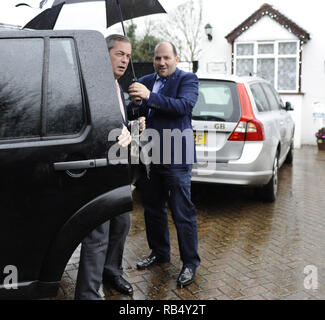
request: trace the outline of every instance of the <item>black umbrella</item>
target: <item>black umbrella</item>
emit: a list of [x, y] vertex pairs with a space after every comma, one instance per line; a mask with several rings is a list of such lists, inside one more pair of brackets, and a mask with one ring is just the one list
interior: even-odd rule
[[[55, 0], [52, 5], [52, 7], [43, 11], [24, 26], [24, 28], [44, 30], [54, 29], [57, 20], [62, 9], [63, 5], [76, 4], [76, 3], [105, 1], [106, 7], [106, 26], [107, 28], [121, 21], [124, 35], [126, 35], [124, 24], [124, 20], [126, 20], [134, 18], [159, 13], [167, 13], [161, 5], [158, 0]], [[133, 76], [133, 81], [136, 81], [136, 78], [132, 61], [131, 59], [130, 63]]]
[[57, 20], [63, 5], [64, 5], [64, 2], [51, 8], [47, 9], [43, 11], [26, 24], [23, 28], [33, 29], [40, 30], [49, 30], [54, 29]]
[[158, 0], [55, 0], [52, 5], [52, 7], [43, 11], [33, 19], [26, 24], [24, 28], [43, 30], [53, 29], [58, 18], [63, 5], [82, 3], [87, 2], [105, 2], [106, 6], [106, 26], [107, 28], [121, 21], [124, 34], [125, 32], [123, 21], [126, 20], [158, 13], [166, 13], [166, 12]]

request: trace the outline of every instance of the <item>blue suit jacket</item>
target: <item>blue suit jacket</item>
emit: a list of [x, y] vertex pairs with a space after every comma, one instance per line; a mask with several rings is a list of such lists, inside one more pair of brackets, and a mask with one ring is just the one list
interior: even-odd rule
[[[168, 77], [167, 81], [161, 93], [150, 93], [150, 97], [148, 101], [144, 101], [140, 107], [130, 103], [128, 107], [128, 115], [130, 120], [142, 116], [146, 116], [146, 129], [154, 129], [160, 134], [160, 163], [169, 164], [173, 166], [183, 166], [196, 162], [196, 157], [195, 146], [192, 127], [192, 110], [196, 103], [198, 98], [198, 77], [193, 73], [185, 72], [176, 68], [176, 70], [172, 75]], [[151, 91], [152, 91], [157, 75], [158, 74], [154, 73], [138, 79], [143, 84]], [[181, 135], [182, 147], [176, 141], [180, 137], [176, 138], [173, 136], [177, 134], [177, 130]], [[163, 129], [168, 129], [172, 136], [168, 136], [164, 137]], [[167, 160], [163, 161], [163, 157], [166, 156], [166, 152], [171, 154], [170, 161]], [[165, 148], [163, 141], [165, 139]], [[171, 140], [171, 144], [167, 142]], [[152, 111], [149, 113], [149, 108]], [[176, 142], [176, 146], [173, 145]]]

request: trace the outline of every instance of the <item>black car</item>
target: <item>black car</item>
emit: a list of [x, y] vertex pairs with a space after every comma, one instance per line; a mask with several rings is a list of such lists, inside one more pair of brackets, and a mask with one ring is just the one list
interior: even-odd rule
[[[108, 156], [110, 148], [117, 145], [115, 140], [107, 138], [113, 129], [120, 131], [122, 122], [111, 65], [105, 39], [100, 33], [93, 31], [6, 31], [0, 33], [0, 228], [0, 299], [14, 298], [34, 298], [55, 296], [65, 267], [70, 257], [80, 242], [91, 230], [112, 217], [132, 209], [129, 169], [125, 161], [116, 161], [112, 164], [113, 157]], [[116, 158], [122, 157], [117, 153]]]

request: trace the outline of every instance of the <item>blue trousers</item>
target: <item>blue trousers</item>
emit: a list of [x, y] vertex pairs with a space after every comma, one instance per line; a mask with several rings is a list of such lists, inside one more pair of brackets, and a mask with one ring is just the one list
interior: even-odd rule
[[150, 178], [143, 177], [140, 186], [142, 203], [144, 207], [147, 240], [152, 253], [161, 258], [170, 258], [170, 245], [168, 224], [167, 205], [169, 206], [177, 232], [180, 254], [183, 265], [191, 268], [195, 270], [200, 263], [200, 258], [198, 254], [198, 242], [196, 212], [195, 206], [191, 201], [191, 175], [192, 165], [183, 166], [175, 167], [177, 166], [151, 165]]

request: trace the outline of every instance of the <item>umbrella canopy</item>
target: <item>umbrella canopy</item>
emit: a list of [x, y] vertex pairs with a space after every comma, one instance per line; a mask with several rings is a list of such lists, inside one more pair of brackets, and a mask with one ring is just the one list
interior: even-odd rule
[[[80, 3], [105, 3], [106, 11], [105, 13], [106, 17], [106, 26], [107, 28], [121, 21], [124, 30], [123, 20], [126, 20], [158, 13], [166, 13], [166, 12], [158, 0], [54, 0], [52, 7], [43, 11], [24, 26], [24, 28], [37, 29], [54, 29], [62, 8], [70, 5], [74, 5]], [[76, 19], [76, 17], [72, 15], [71, 20]], [[89, 11], [89, 16], [91, 15], [91, 11]]]
[[62, 7], [65, 3], [62, 3], [56, 6], [45, 10], [35, 17], [24, 26], [24, 28], [34, 29], [39, 30], [49, 30], [54, 29], [57, 19], [61, 11]]

